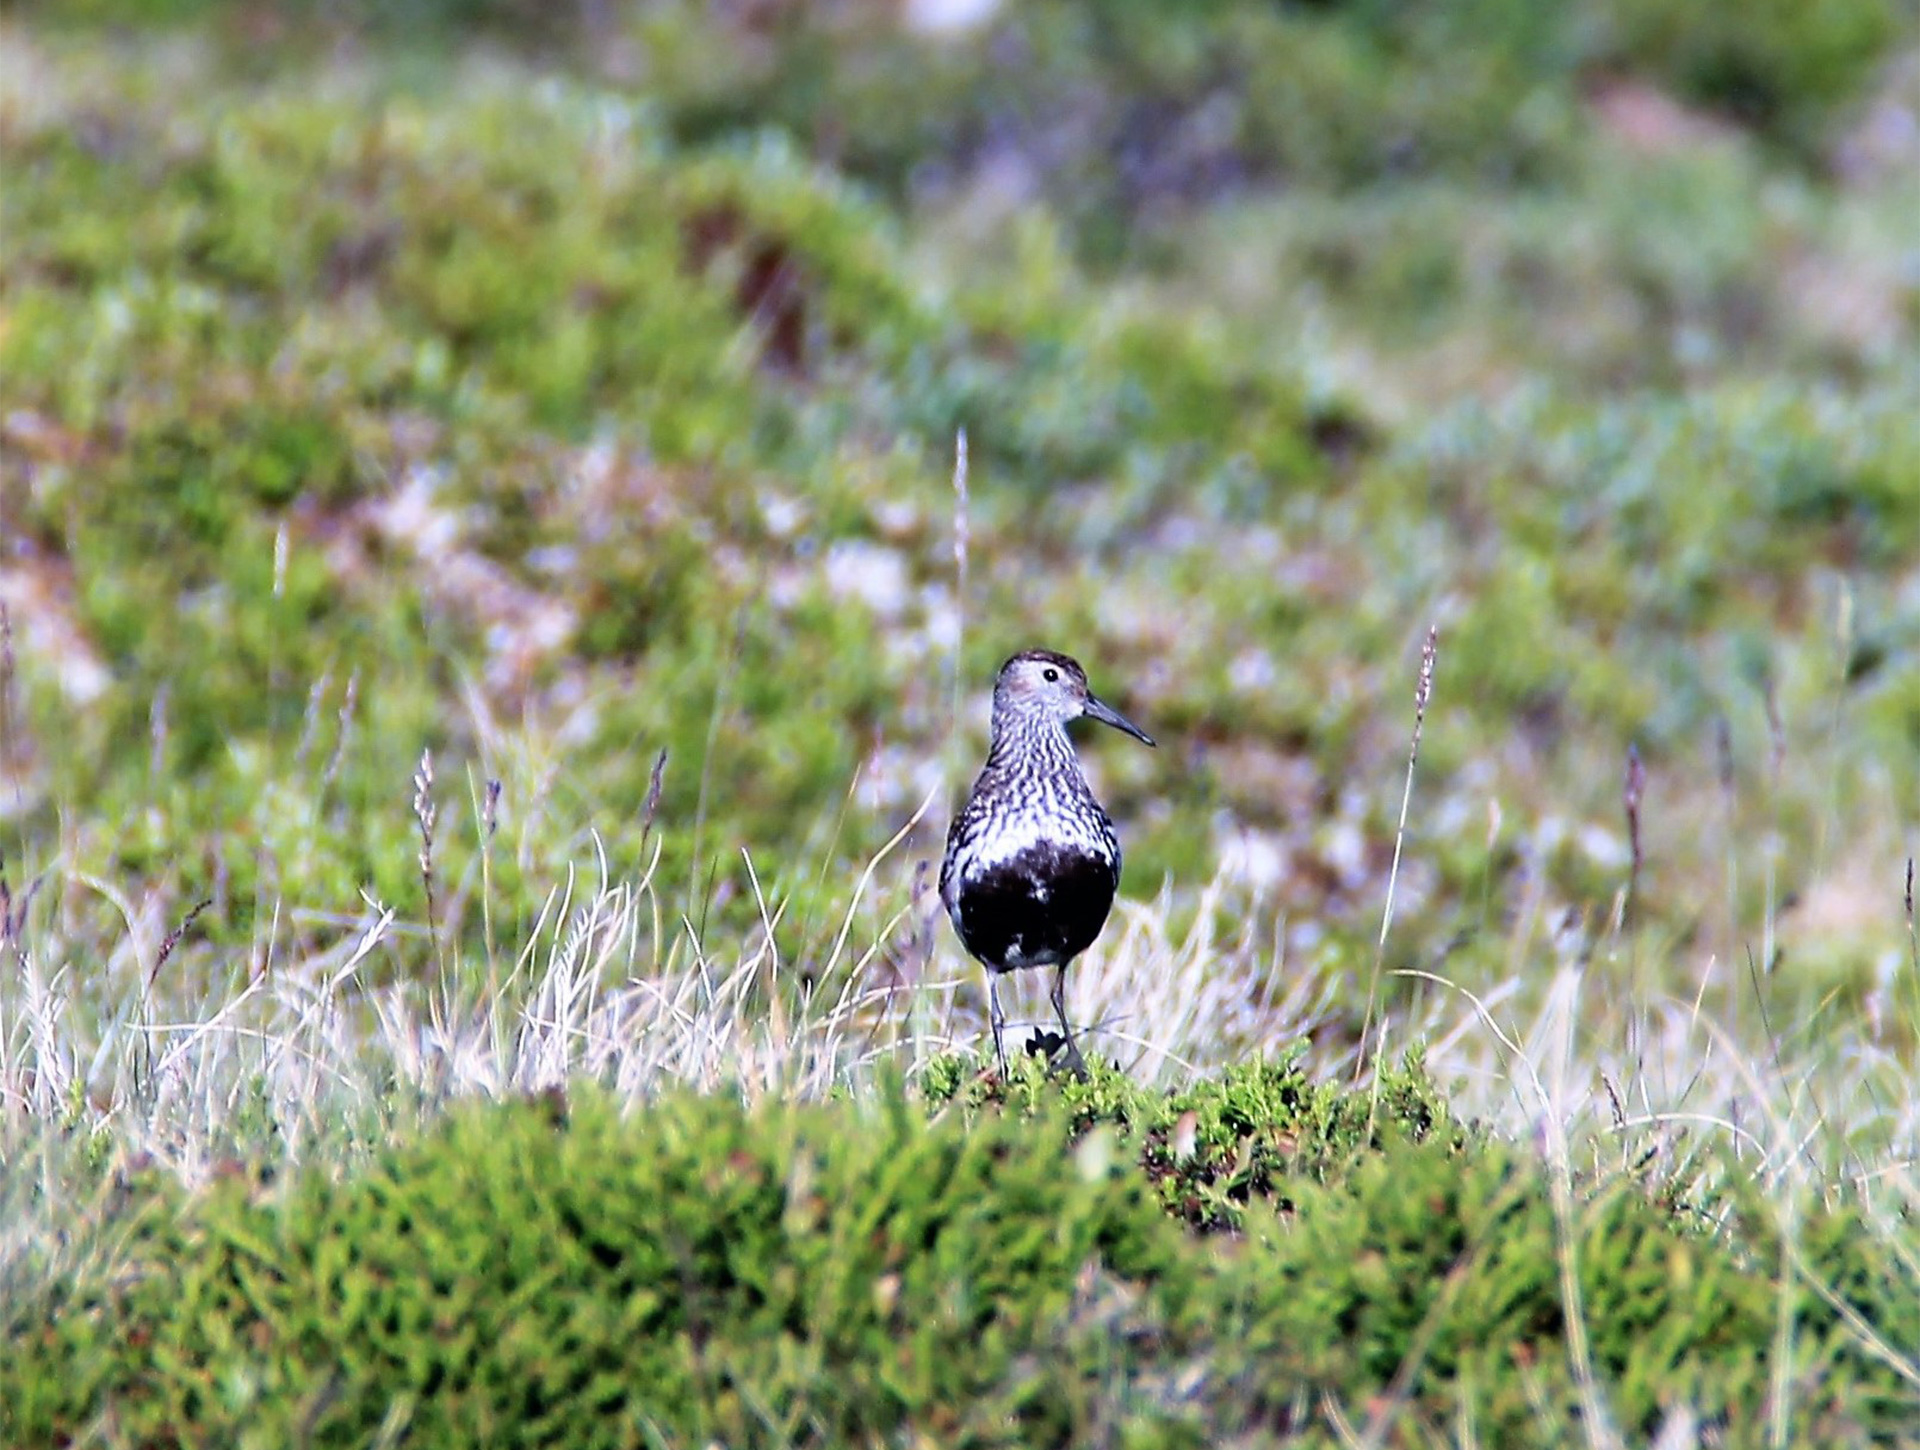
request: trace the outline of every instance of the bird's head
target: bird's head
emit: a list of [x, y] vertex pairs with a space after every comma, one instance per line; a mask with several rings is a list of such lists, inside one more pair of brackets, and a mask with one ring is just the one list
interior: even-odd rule
[[1062, 725], [1083, 716], [1109, 725], [1151, 746], [1156, 743], [1141, 729], [1090, 692], [1084, 668], [1069, 656], [1037, 648], [1016, 654], [1001, 667], [996, 683], [994, 697], [995, 714], [1051, 721]]

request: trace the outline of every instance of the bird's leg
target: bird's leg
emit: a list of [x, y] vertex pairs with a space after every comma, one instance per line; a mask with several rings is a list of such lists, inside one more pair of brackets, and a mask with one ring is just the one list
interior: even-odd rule
[[998, 974], [988, 966], [987, 975], [991, 1029], [1001, 1077], [1005, 1079], [1009, 1075], [1003, 1040], [1005, 1019], [997, 988]]
[[1056, 965], [1050, 997], [1060, 1023], [1065, 1044], [1065, 1063], [1068, 1069], [1077, 1075], [1084, 1077], [1087, 1072], [1086, 1063], [1079, 1049], [1066, 1013], [1064, 997], [1067, 963], [1063, 961]]

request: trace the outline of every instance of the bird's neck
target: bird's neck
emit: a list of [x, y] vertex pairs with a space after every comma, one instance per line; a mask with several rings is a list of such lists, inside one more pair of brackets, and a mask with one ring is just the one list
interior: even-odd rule
[[1076, 753], [1063, 723], [1050, 719], [1037, 720], [1001, 716], [996, 714], [985, 772], [996, 775], [1018, 776], [1037, 775], [1071, 782], [1084, 787], [1084, 776]]

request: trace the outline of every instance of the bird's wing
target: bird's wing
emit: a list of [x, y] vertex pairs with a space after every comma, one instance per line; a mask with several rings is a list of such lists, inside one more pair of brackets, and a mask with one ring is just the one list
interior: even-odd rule
[[976, 797], [970, 795], [966, 803], [955, 814], [949, 824], [939, 880], [940, 894], [949, 911], [953, 910], [957, 883], [955, 865], [958, 848], [965, 837], [974, 814]]

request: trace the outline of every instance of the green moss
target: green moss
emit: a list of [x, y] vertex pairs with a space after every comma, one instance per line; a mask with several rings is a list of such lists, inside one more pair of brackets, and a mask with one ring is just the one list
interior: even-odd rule
[[[151, 1444], [308, 1431], [321, 1444], [360, 1443], [400, 1406], [413, 1436], [603, 1444], [720, 1438], [734, 1444], [867, 1443], [915, 1431], [973, 1444], [1079, 1444], [1101, 1429], [1195, 1445], [1271, 1423], [1307, 1396], [1358, 1404], [1395, 1386], [1390, 1417], [1448, 1422], [1465, 1415], [1492, 1441], [1572, 1431], [1577, 1422], [1562, 1273], [1576, 1283], [1596, 1389], [1622, 1430], [1646, 1435], [1682, 1405], [1737, 1445], [1765, 1442], [1773, 1340], [1786, 1302], [1796, 1346], [1788, 1424], [1847, 1436], [1889, 1433], [1912, 1405], [1909, 1389], [1846, 1328], [1835, 1302], [1897, 1336], [1906, 1316], [1895, 1269], [1845, 1215], [1807, 1214], [1791, 1240], [1818, 1294], [1770, 1275], [1771, 1217], [1755, 1202], [1744, 1260], [1617, 1183], [1576, 1190], [1563, 1232], [1540, 1165], [1447, 1122], [1415, 1066], [1370, 1098], [1309, 1087], [1285, 1064], [1255, 1064], [1163, 1099], [1105, 1072], [1057, 1093], [1033, 1070], [1008, 1083], [1005, 1113], [950, 1059], [927, 1072], [948, 1106], [933, 1118], [889, 1089], [862, 1105], [744, 1111], [731, 1099], [669, 1096], [624, 1115], [595, 1090], [465, 1111], [417, 1143], [388, 1150], [345, 1180], [318, 1173], [269, 1195], [240, 1174], [186, 1204], [155, 1179], [135, 1180], [104, 1272], [57, 1279], [13, 1314], [0, 1384], [14, 1438], [56, 1440], [108, 1415], [121, 1433]], [[1286, 1189], [1243, 1194], [1237, 1236], [1188, 1238], [1154, 1183], [1171, 1161], [1165, 1124], [1191, 1139], [1196, 1162], [1254, 1161], [1250, 1143], [1287, 1145], [1268, 1165]]]
[[1603, 9], [1617, 57], [1660, 78], [1684, 96], [1765, 128], [1778, 138], [1804, 145], [1819, 138], [1818, 123], [1836, 101], [1856, 92], [1902, 26], [1896, 7], [1883, 0], [1824, 0], [1813, 5], [1770, 0], [1754, 6], [1714, 0], [1679, 11], [1644, 0], [1617, 0]]
[[1047, 1341], [1074, 1304], [1076, 1275], [1091, 1263], [1134, 1282], [1175, 1272], [1175, 1242], [1141, 1186], [1090, 1165], [1063, 1181], [1026, 1133], [929, 1132], [897, 1103], [855, 1130], [820, 1111], [750, 1120], [722, 1100], [663, 1101], [632, 1124], [592, 1094], [558, 1115], [538, 1104], [457, 1118], [444, 1135], [344, 1185], [311, 1182], [282, 1209], [251, 1203], [242, 1184], [216, 1194], [175, 1226], [160, 1221], [150, 1251], [178, 1254], [182, 1275], [170, 1289], [138, 1276], [104, 1299], [64, 1306], [54, 1338], [73, 1353], [114, 1322], [129, 1328], [159, 1313], [191, 1337], [163, 1328], [132, 1380], [115, 1381], [130, 1362], [16, 1399], [16, 1431], [58, 1434], [71, 1410], [107, 1395], [123, 1425], [138, 1436], [286, 1432], [314, 1411], [321, 1383], [337, 1386], [309, 1424], [324, 1444], [362, 1439], [394, 1402], [411, 1406], [411, 1432], [428, 1438], [519, 1437], [624, 1445], [647, 1429], [677, 1439], [710, 1432], [740, 1444], [835, 1440], [918, 1420], [1012, 1444], [1016, 1426], [1057, 1444], [1062, 1410], [1042, 1391], [1045, 1378], [1094, 1374], [1083, 1347], [1047, 1355], [1040, 1383], [1016, 1371], [1015, 1356]]

